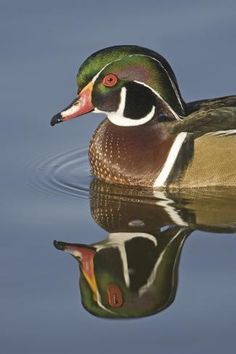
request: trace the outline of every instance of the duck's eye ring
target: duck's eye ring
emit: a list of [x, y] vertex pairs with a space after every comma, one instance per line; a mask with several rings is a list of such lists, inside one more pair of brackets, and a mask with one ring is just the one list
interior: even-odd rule
[[103, 78], [102, 82], [104, 86], [108, 87], [112, 87], [116, 85], [118, 81], [118, 77], [114, 74], [110, 73], [108, 74]]

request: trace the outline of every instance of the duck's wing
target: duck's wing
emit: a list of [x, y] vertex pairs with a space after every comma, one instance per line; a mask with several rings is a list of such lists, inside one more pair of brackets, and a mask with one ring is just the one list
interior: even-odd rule
[[223, 106], [218, 108], [209, 108], [205, 107], [198, 111], [193, 112], [181, 121], [169, 122], [165, 124], [169, 124], [167, 128], [172, 134], [177, 134], [181, 132], [185, 132], [192, 133], [195, 138], [203, 135], [208, 133], [219, 134], [236, 134], [236, 107], [227, 107]]
[[233, 96], [228, 96], [211, 99], [207, 99], [195, 101], [191, 102], [186, 104], [186, 109], [187, 115], [200, 110], [215, 109], [223, 107], [236, 107], [236, 97], [235, 95]]
[[224, 186], [227, 187], [236, 187], [236, 130], [234, 130], [234, 134], [219, 134], [213, 133], [205, 134], [194, 139], [193, 159], [189, 161], [189, 163], [185, 169], [186, 170], [182, 170], [182, 176], [179, 172], [180, 177], [178, 183], [178, 187], [181, 188], [220, 187]]

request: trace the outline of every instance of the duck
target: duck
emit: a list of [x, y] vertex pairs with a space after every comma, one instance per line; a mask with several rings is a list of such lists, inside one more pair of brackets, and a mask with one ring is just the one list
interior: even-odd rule
[[89, 147], [89, 158], [92, 175], [107, 183], [139, 188], [166, 189], [175, 189], [180, 190], [192, 188], [227, 187], [236, 187], [236, 96], [229, 96], [212, 99], [207, 99], [186, 103], [181, 94], [176, 77], [170, 65], [164, 57], [152, 50], [134, 45], [121, 45], [106, 48], [98, 51], [88, 57], [80, 67], [77, 76], [78, 89], [76, 98], [65, 109], [53, 116], [51, 120], [51, 126], [92, 112], [105, 114], [105, 118], [98, 126], [91, 139]]

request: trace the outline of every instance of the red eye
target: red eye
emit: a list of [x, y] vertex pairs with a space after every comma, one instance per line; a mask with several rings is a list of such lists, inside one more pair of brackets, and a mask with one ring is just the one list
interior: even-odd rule
[[118, 81], [118, 79], [116, 75], [111, 73], [109, 74], [108, 74], [104, 77], [102, 81], [103, 85], [107, 87], [111, 87], [115, 86]]

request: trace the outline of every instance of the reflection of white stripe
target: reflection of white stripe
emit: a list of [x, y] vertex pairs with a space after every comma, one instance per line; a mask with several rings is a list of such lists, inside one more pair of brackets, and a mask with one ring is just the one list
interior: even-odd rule
[[167, 179], [172, 169], [177, 158], [181, 148], [188, 134], [187, 132], [182, 132], [177, 135], [177, 136], [172, 145], [167, 158], [162, 169], [160, 173], [156, 179], [153, 185], [153, 187], [157, 188], [160, 187], [164, 187]]
[[161, 191], [154, 190], [153, 193], [155, 197], [159, 199], [156, 203], [158, 205], [162, 206], [168, 214], [169, 216], [176, 225], [184, 226], [188, 226], [188, 223], [187, 223], [183, 220], [179, 214], [178, 210], [174, 206], [170, 205], [175, 203], [174, 202], [172, 199], [166, 197], [164, 193]]
[[151, 234], [142, 232], [119, 232], [115, 233], [110, 233], [107, 240], [106, 241], [106, 248], [108, 244], [117, 247], [121, 244], [130, 240], [136, 238], [142, 237], [147, 239], [154, 243], [155, 247], [157, 245], [157, 241], [155, 237]]
[[[168, 249], [171, 245], [185, 229], [180, 229], [176, 234], [171, 240], [161, 253], [160, 256], [159, 256], [154, 268], [148, 279], [146, 284], [141, 287], [138, 292], [140, 297], [141, 296], [150, 288], [150, 287], [154, 282], [156, 278], [156, 274], [160, 265], [162, 262], [163, 258], [166, 253]], [[175, 257], [175, 261], [177, 261], [183, 244], [185, 240], [185, 238], [183, 238], [178, 249]], [[172, 280], [174, 280], [173, 277]]]
[[156, 238], [152, 235], [147, 233], [137, 232], [120, 232], [116, 233], [110, 233], [108, 238], [104, 243], [98, 244], [95, 245], [96, 249], [96, 251], [98, 251], [102, 249], [111, 247], [113, 248], [117, 248], [120, 254], [120, 255], [122, 262], [123, 270], [123, 274], [126, 286], [129, 287], [130, 285], [130, 279], [128, 265], [127, 255], [125, 247], [125, 242], [126, 242], [132, 239], [142, 237], [147, 239], [153, 242], [155, 246], [157, 246], [157, 242]]

